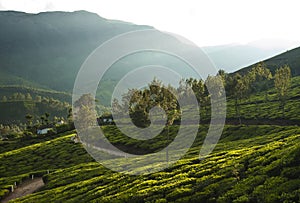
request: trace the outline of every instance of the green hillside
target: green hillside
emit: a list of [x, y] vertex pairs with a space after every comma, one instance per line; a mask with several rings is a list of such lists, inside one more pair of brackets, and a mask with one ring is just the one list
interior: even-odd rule
[[68, 12], [48, 12], [36, 14], [31, 14], [12, 11], [0, 11], [0, 45], [0, 73], [5, 72], [4, 79], [0, 84], [21, 85], [17, 79], [22, 78], [23, 81], [29, 81], [37, 87], [45, 87], [60, 91], [71, 91], [78, 71], [84, 61], [91, 52], [101, 44], [107, 40], [119, 34], [129, 31], [152, 28], [148, 26], [140, 26], [125, 22], [105, 19], [95, 14], [84, 11]]
[[[0, 196], [3, 200], [10, 192], [12, 185], [28, 181], [32, 175], [43, 178], [45, 185], [36, 192], [12, 201], [17, 202], [39, 203], [46, 202], [173, 202], [273, 202], [300, 202], [300, 140], [299, 113], [300, 76], [291, 78], [291, 87], [287, 94], [286, 112], [284, 119], [279, 108], [279, 103], [274, 87], [252, 94], [247, 98], [241, 99], [240, 104], [242, 119], [242, 124], [238, 124], [234, 111], [234, 98], [228, 97], [227, 108], [228, 106], [227, 123], [224, 129], [221, 138], [213, 152], [204, 159], [199, 160], [199, 152], [208, 131], [207, 118], [201, 118], [204, 124], [200, 124], [197, 136], [192, 146], [180, 160], [165, 170], [151, 174], [132, 176], [114, 172], [95, 162], [85, 150], [82, 144], [76, 144], [70, 139], [76, 134], [72, 132], [66, 132], [58, 135], [38, 136], [34, 138], [21, 138], [4, 141], [0, 141]], [[101, 127], [109, 141], [118, 148], [130, 153], [142, 154], [155, 152], [167, 146], [166, 136], [168, 132], [172, 141], [181, 126], [186, 132], [199, 124], [188, 123], [182, 126], [174, 124], [167, 132], [166, 128], [154, 138], [146, 141], [137, 140], [126, 136], [114, 125], [109, 125]], [[125, 167], [131, 162], [117, 159], [112, 161], [120, 167]], [[267, 91], [269, 100], [264, 100]]]
[[[0, 28], [0, 85], [23, 85], [32, 87], [62, 91], [71, 92], [73, 87], [74, 81], [80, 67], [90, 53], [105, 41], [125, 32], [153, 28], [149, 26], [137, 25], [130, 23], [102, 18], [96, 14], [85, 11], [65, 12], [48, 12], [36, 14], [30, 14], [21, 12], [9, 11], [0, 11]], [[220, 51], [218, 47], [210, 47], [207, 52], [210, 57], [214, 60], [218, 68], [237, 68], [232, 64], [248, 64], [253, 61], [257, 61], [258, 56], [262, 56], [266, 57], [273, 54], [261, 51], [249, 46], [233, 46]], [[180, 73], [186, 74], [187, 70], [181, 63], [174, 62], [176, 59], [161, 58], [161, 56], [149, 56], [147, 54], [137, 57], [133, 60], [128, 59], [119, 63], [120, 69], [112, 71], [108, 78], [114, 80], [128, 70], [132, 66], [147, 64], [146, 62], [153, 59], [162, 61], [161, 65], [179, 69]], [[299, 53], [293, 53], [298, 50], [291, 50], [288, 55], [277, 59], [275, 56], [274, 63], [270, 61], [270, 65], [279, 65], [278, 60], [283, 64], [288, 60], [293, 70], [297, 66]], [[298, 75], [299, 71], [293, 71], [293, 75]]]
[[0, 124], [18, 124], [26, 122], [25, 115], [30, 114], [34, 116], [34, 121], [39, 120], [41, 115], [45, 113], [50, 113], [51, 117], [49, 118], [53, 119], [53, 117], [62, 117], [66, 118], [68, 114], [68, 110], [70, 107], [71, 99], [71, 95], [67, 93], [44, 89], [39, 89], [26, 86], [6, 85], [4, 86], [0, 86], [0, 107], [1, 111], [0, 118]]
[[[199, 159], [199, 152], [208, 133], [211, 116], [211, 102], [215, 102], [217, 108], [219, 103], [210, 99], [225, 93], [218, 89], [212, 93], [207, 90], [203, 80], [190, 78], [182, 82], [176, 90], [180, 91], [178, 97], [186, 99], [187, 121], [180, 121], [182, 111], [176, 97], [165, 87], [151, 84], [136, 91], [130, 99], [125, 93], [122, 99], [130, 104], [130, 117], [138, 127], [142, 128], [148, 125], [150, 109], [154, 106], [161, 106], [166, 114], [167, 125], [153, 138], [146, 140], [140, 140], [127, 136], [114, 124], [105, 124], [100, 126], [109, 142], [120, 150], [133, 154], [147, 154], [157, 166], [169, 165], [169, 155], [179, 151], [167, 151], [166, 156], [168, 161], [158, 161], [151, 154], [165, 148], [175, 139], [180, 128], [188, 135], [192, 129], [198, 129], [196, 137], [186, 154], [177, 162], [159, 172], [135, 176], [114, 172], [94, 160], [83, 147], [89, 143], [75, 143], [78, 133], [74, 130], [74, 120], [79, 114], [84, 129], [78, 129], [89, 133], [87, 137], [92, 140], [95, 138], [90, 123], [95, 127], [95, 117], [89, 114], [95, 110], [88, 105], [94, 100], [88, 93], [75, 102], [73, 112], [70, 110], [71, 92], [76, 75], [83, 61], [98, 45], [110, 38], [124, 32], [149, 28], [124, 22], [105, 19], [95, 14], [84, 11], [68, 12], [50, 12], [35, 14], [0, 10], [0, 196], [1, 202], [14, 193], [12, 190], [31, 183], [31, 179], [41, 177], [45, 185], [37, 190], [25, 196], [15, 199], [9, 202], [46, 203], [109, 202], [128, 203], [143, 202], [238, 203], [289, 203], [300, 202], [300, 48], [294, 49], [265, 61], [266, 66], [256, 64], [231, 74], [220, 71], [218, 74], [226, 89], [226, 121], [220, 140], [211, 154], [204, 158]], [[141, 67], [155, 60], [164, 66], [171, 66], [187, 79], [191, 74], [181, 60], [171, 60], [169, 55], [159, 53], [143, 52], [130, 55], [115, 63], [104, 75], [97, 93], [97, 109], [103, 108], [109, 113], [110, 96], [116, 84], [124, 74], [136, 67]], [[115, 153], [113, 159], [107, 162], [121, 169], [129, 169], [132, 162], [139, 164], [137, 171], [149, 170], [141, 159], [134, 157], [127, 157], [121, 160]], [[200, 123], [194, 118], [195, 108], [190, 99], [193, 90], [199, 103]], [[42, 135], [37, 134], [37, 128], [50, 131]], [[114, 103], [119, 109], [119, 116], [124, 113], [119, 102]], [[214, 76], [210, 76], [205, 82], [218, 82]], [[129, 128], [127, 118], [121, 117], [124, 126]], [[104, 149], [103, 155], [110, 149]], [[67, 122], [56, 122], [63, 119]], [[293, 75], [290, 79], [290, 69]], [[285, 65], [290, 66], [277, 69]]]
[[[65, 135], [45, 141], [30, 145], [17, 143], [8, 143], [7, 151], [1, 152], [0, 157], [1, 167], [1, 195], [5, 194], [10, 187], [15, 181], [19, 182], [32, 174], [42, 175], [46, 185], [43, 190], [12, 202], [122, 202], [235, 202], [298, 202], [300, 197], [299, 161], [300, 149], [300, 127], [256, 126], [255, 132], [251, 126], [227, 126], [223, 137], [213, 153], [207, 158], [200, 162], [197, 156], [201, 142], [192, 148], [186, 156], [174, 165], [164, 171], [148, 175], [132, 176], [115, 173], [92, 161], [81, 146], [70, 141], [70, 135]], [[9, 150], [9, 145], [15, 145], [15, 150]], [[52, 172], [46, 175], [47, 170]]]
[[[271, 58], [264, 61], [263, 61], [272, 72], [274, 73], [277, 68], [284, 65], [289, 65], [293, 76], [297, 76], [300, 75], [300, 47], [290, 50]], [[237, 71], [235, 72], [244, 73], [245, 73], [250, 70], [252, 66], [251, 66], [244, 68]], [[254, 64], [253, 66], [257, 65], [258, 64]]]
[[70, 104], [65, 104], [58, 101], [53, 102], [51, 100], [47, 101], [40, 102], [32, 101], [16, 101], [0, 102], [1, 113], [0, 118], [0, 123], [3, 124], [9, 125], [10, 124], [15, 124], [26, 123], [26, 119], [25, 116], [30, 113], [33, 117], [34, 121], [40, 120], [40, 117], [46, 113], [52, 114], [51, 115], [50, 119], [52, 120], [54, 116], [61, 118], [62, 117], [66, 119], [68, 114], [68, 108], [70, 108]]
[[[258, 93], [252, 94], [247, 98], [241, 100], [240, 109], [241, 107], [241, 115], [245, 121], [250, 120], [258, 120], [258, 122], [270, 121], [275, 120], [280, 120], [284, 123], [292, 120], [296, 121], [296, 124], [300, 122], [299, 110], [300, 104], [299, 98], [300, 92], [300, 76], [291, 78], [291, 87], [287, 93], [288, 97], [286, 108], [286, 113], [283, 119], [279, 109], [279, 103], [277, 94], [275, 88], [273, 87], [267, 90]], [[227, 113], [226, 117], [229, 119], [235, 118], [234, 102], [233, 98], [229, 98], [227, 105]], [[265, 101], [265, 96], [267, 92], [268, 96], [268, 101]]]
[[[34, 82], [25, 80], [24, 78], [20, 77], [7, 73], [3, 71], [0, 71], [0, 86], [5, 85], [17, 85], [29, 87], [42, 88], [46, 89], [46, 87], [44, 87]], [[0, 94], [2, 91], [1, 89]]]
[[57, 91], [41, 88], [34, 87], [25, 85], [0, 85], [0, 98], [3, 98], [3, 96], [9, 97], [15, 93], [20, 93], [25, 94], [29, 93], [34, 99], [37, 96], [46, 97], [50, 97], [65, 102], [71, 102], [71, 94], [66, 92]]

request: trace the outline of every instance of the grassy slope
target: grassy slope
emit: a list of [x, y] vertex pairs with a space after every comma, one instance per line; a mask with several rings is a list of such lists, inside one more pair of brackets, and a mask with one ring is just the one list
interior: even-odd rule
[[30, 93], [33, 98], [36, 96], [49, 97], [60, 100], [61, 101], [65, 101], [70, 102], [71, 100], [71, 94], [66, 92], [62, 92], [48, 89], [42, 88], [33, 87], [29, 86], [13, 85], [0, 85], [0, 94], [1, 100], [3, 96], [7, 96], [8, 97], [12, 95], [13, 94], [18, 92], [23, 94]]
[[[152, 202], [176, 201], [188, 202], [296, 202], [300, 202], [300, 182], [299, 178], [300, 164], [300, 127], [294, 126], [255, 125], [226, 126], [221, 140], [211, 155], [199, 163], [198, 156], [200, 147], [207, 130], [207, 125], [202, 125], [193, 147], [184, 158], [167, 170], [149, 175], [139, 176], [131, 176], [115, 173], [105, 168], [93, 161], [80, 144], [73, 144], [68, 134], [53, 138], [42, 138], [38, 140], [21, 142], [0, 143], [1, 148], [0, 153], [0, 196], [4, 195], [15, 181], [19, 182], [33, 174], [45, 174], [47, 169], [52, 172], [43, 176], [47, 184], [41, 191], [15, 201], [16, 202], [109, 202], [137, 202], [141, 201]], [[264, 102], [264, 92], [252, 96], [248, 99], [242, 101], [241, 109], [244, 120], [267, 119], [281, 119], [281, 114], [278, 110], [278, 103], [274, 89], [269, 89], [269, 102]], [[136, 151], [140, 148], [150, 151], [155, 151], [165, 146], [166, 142], [156, 142], [165, 135], [165, 132], [150, 142], [140, 142], [125, 137], [112, 126], [105, 126], [104, 130], [112, 143], [123, 146], [124, 150], [132, 148]], [[289, 93], [289, 100], [287, 106], [286, 120], [299, 120], [299, 103], [297, 98], [300, 93], [300, 77], [294, 77], [292, 81], [292, 87]], [[235, 118], [233, 102], [229, 98], [227, 118]], [[174, 137], [178, 126], [174, 126], [170, 131]]]
[[0, 70], [0, 85], [12, 85], [23, 86], [39, 88], [50, 89], [37, 83], [33, 81], [29, 81], [21, 77], [16, 76], [12, 74], [8, 73], [5, 72]]
[[[71, 94], [69, 93], [56, 91], [47, 89], [37, 88], [27, 87], [29, 86], [8, 85], [2, 86], [0, 84], [0, 107], [1, 111], [0, 118], [0, 123], [4, 124], [8, 124], [15, 123], [17, 124], [21, 122], [26, 122], [25, 115], [29, 113], [36, 116], [36, 120], [37, 119], [46, 112], [50, 112], [51, 116], [55, 116], [66, 117], [68, 108], [56, 107], [54, 108], [49, 104], [44, 105], [39, 102], [35, 101], [36, 96], [40, 96], [44, 98], [52, 98], [58, 100], [62, 102], [66, 102], [71, 103]], [[8, 98], [15, 93], [21, 93], [25, 95], [28, 93], [32, 96], [33, 100], [31, 101], [11, 101], [3, 102], [1, 97], [5, 96]]]
[[[285, 107], [285, 114], [283, 118], [282, 113], [279, 107], [279, 102], [278, 97], [276, 91], [274, 87], [270, 88], [267, 92], [268, 94], [268, 101], [265, 100], [266, 90], [259, 93], [250, 95], [250, 98], [244, 99], [240, 102], [240, 108], [241, 112], [242, 120], [273, 120], [277, 119], [278, 120], [282, 119], [287, 120], [300, 121], [300, 111], [299, 113], [300, 102], [299, 98], [300, 92], [300, 76], [292, 77], [291, 83], [291, 87], [288, 92], [288, 96], [287, 103]], [[227, 98], [227, 108], [226, 117], [229, 119], [234, 119], [236, 118], [234, 102], [234, 98]], [[207, 119], [203, 112], [203, 118]]]
[[253, 201], [267, 202], [299, 201], [300, 193], [299, 165], [300, 145], [300, 128], [296, 127], [262, 126], [227, 126], [221, 140], [213, 153], [207, 158], [200, 162], [197, 156], [201, 140], [201, 132], [198, 140], [187, 156], [167, 170], [149, 175], [137, 176], [122, 175], [111, 171], [92, 161], [80, 145], [72, 144], [69, 138], [73, 135], [64, 135], [60, 137], [30, 145], [25, 143], [17, 149], [0, 153], [1, 172], [2, 176], [0, 183], [4, 188], [30, 174], [50, 169], [51, 173], [43, 177], [47, 183], [45, 188], [39, 192], [20, 199], [14, 202], [85, 202], [136, 202], [140, 201], [153, 202], [175, 201], [206, 202], [246, 202]]

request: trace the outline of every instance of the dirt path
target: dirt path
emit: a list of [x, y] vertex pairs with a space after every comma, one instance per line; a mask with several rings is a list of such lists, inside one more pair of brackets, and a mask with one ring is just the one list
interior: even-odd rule
[[[272, 125], [287, 126], [291, 126], [300, 125], [300, 120], [295, 120], [277, 119], [245, 119], [241, 118], [242, 124], [249, 125]], [[225, 124], [228, 125], [239, 125], [239, 120], [236, 118], [226, 118]], [[195, 125], [200, 122], [193, 120], [187, 120], [182, 123], [176, 122], [174, 122], [174, 125]], [[202, 120], [201, 119], [200, 124], [209, 124], [210, 122], [210, 120]], [[164, 125], [165, 123], [161, 121], [157, 121], [153, 124], [159, 124]], [[124, 122], [119, 125], [132, 125], [132, 124], [128, 122]]]
[[42, 178], [34, 178], [36, 179], [26, 181], [20, 185], [16, 188], [15, 188], [14, 192], [11, 192], [6, 198], [1, 201], [1, 203], [6, 203], [13, 199], [14, 199], [30, 194], [34, 192], [43, 186], [44, 186], [44, 182], [43, 182]]

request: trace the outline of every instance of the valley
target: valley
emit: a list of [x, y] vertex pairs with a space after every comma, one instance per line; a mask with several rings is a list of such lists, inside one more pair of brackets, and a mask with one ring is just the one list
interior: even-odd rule
[[[90, 94], [82, 94], [77, 100], [72, 101], [74, 82], [82, 64], [93, 50], [107, 40], [126, 32], [156, 28], [103, 18], [96, 14], [81, 10], [72, 12], [45, 12], [34, 14], [11, 11], [0, 11], [0, 194], [0, 202], [41, 203], [105, 202], [156, 203], [162, 202], [245, 203], [271, 203], [276, 202], [289, 203], [300, 202], [300, 47], [283, 51], [275, 48], [267, 51], [251, 46], [229, 46], [203, 47], [204, 52], [216, 62], [217, 73], [206, 78], [190, 77], [187, 64], [166, 54], [149, 52], [135, 53], [113, 64], [100, 83], [95, 97]], [[155, 78], [139, 89], [130, 89], [119, 98], [111, 101], [114, 88], [123, 76], [138, 67], [143, 67], [147, 64], [152, 64], [152, 60], [161, 62], [161, 66], [171, 67], [183, 77], [176, 87], [165, 84]], [[212, 121], [221, 121], [214, 124], [222, 126], [222, 133], [212, 152], [205, 156], [198, 155], [202, 149], [210, 148], [205, 143]], [[178, 144], [190, 141], [186, 139], [192, 132], [196, 129], [195, 138], [189, 147], [177, 151], [170, 147], [181, 129], [186, 135]], [[139, 139], [137, 130], [143, 130], [152, 125], [158, 129], [163, 126], [156, 134], [148, 139]], [[123, 152], [114, 151], [100, 143], [87, 142], [97, 140], [96, 130], [101, 130], [106, 140], [115, 148]], [[92, 150], [99, 151], [103, 162], [99, 162], [90, 154]], [[186, 151], [178, 161], [172, 162], [171, 156], [182, 151]], [[151, 110], [158, 106], [165, 114], [152, 115]], [[116, 123], [121, 125], [126, 130], [136, 130], [129, 135], [123, 132]], [[215, 91], [209, 92], [208, 83], [212, 83]], [[212, 112], [212, 104], [216, 105], [217, 112]], [[162, 168], [152, 173], [154, 167]], [[221, 95], [226, 104], [222, 106]], [[184, 109], [178, 102], [183, 101]], [[143, 159], [136, 155], [146, 155]], [[221, 118], [224, 114], [224, 127]], [[161, 157], [153, 155], [160, 152]], [[115, 170], [107, 166], [113, 165]]]

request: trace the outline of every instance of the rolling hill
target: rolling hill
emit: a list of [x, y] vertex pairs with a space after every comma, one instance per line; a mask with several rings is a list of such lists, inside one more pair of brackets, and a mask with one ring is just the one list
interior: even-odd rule
[[[291, 69], [291, 72], [293, 76], [299, 76], [300, 74], [300, 47], [294, 49], [286, 51], [286, 52], [273, 57], [263, 61], [267, 66], [267, 68], [271, 70], [274, 73], [276, 69], [284, 65], [289, 65]], [[246, 67], [235, 72], [244, 73], [245, 73], [250, 70], [252, 66], [247, 66], [249, 67]], [[253, 66], [256, 65], [255, 63]]]
[[[0, 141], [0, 201], [4, 201], [16, 188], [36, 177], [42, 178], [45, 185], [34, 193], [12, 200], [11, 202], [45, 203], [52, 202], [182, 202], [236, 203], [269, 202], [300, 202], [300, 100], [300, 48], [296, 48], [264, 61], [272, 72], [281, 65], [287, 64], [291, 67], [293, 76], [287, 96], [285, 116], [280, 112], [278, 98], [274, 87], [253, 93], [247, 98], [239, 99], [242, 124], [237, 123], [234, 98], [227, 97], [227, 121], [220, 140], [213, 152], [204, 159], [199, 160], [199, 151], [208, 131], [209, 114], [204, 113], [201, 124], [190, 122], [181, 125], [176, 124], [164, 129], [154, 138], [146, 141], [137, 140], [125, 135], [114, 125], [105, 125], [101, 127], [106, 137], [113, 145], [126, 152], [150, 154], [166, 147], [174, 138], [181, 126], [187, 133], [190, 128], [198, 127], [198, 132], [193, 144], [186, 154], [177, 162], [165, 169], [156, 173], [133, 176], [114, 172], [98, 163], [84, 150], [84, 143], [73, 143], [72, 139], [76, 134], [75, 130], [56, 134], [27, 136], [22, 134], [17, 137], [7, 137]], [[0, 123], [25, 122], [25, 114], [29, 112], [37, 119], [47, 111], [62, 117], [66, 115], [74, 80], [82, 62], [91, 51], [107, 39], [124, 32], [148, 28], [150, 26], [142, 26], [124, 22], [104, 19], [95, 14], [84, 11], [69, 12], [52, 12], [33, 14], [10, 11], [0, 12], [0, 96], [8, 98], [0, 100]], [[207, 50], [217, 58], [230, 58], [235, 53], [243, 51], [245, 55], [256, 50], [249, 51], [248, 47], [236, 47], [230, 51], [226, 47]], [[131, 160], [140, 164], [141, 160], [133, 158], [120, 159], [116, 157], [111, 162], [122, 168], [128, 168]], [[121, 77], [116, 70], [107, 79], [105, 88], [108, 92], [115, 82]], [[149, 56], [144, 55], [135, 61], [135, 65], [149, 60]], [[126, 64], [131, 65], [130, 58], [119, 66], [127, 68]], [[238, 71], [242, 73], [249, 70], [250, 66]], [[264, 100], [267, 92], [269, 100]], [[30, 97], [23, 96], [30, 93]], [[243, 63], [238, 60], [234, 63]], [[11, 94], [18, 93], [16, 97]]]
[[[80, 145], [72, 143], [70, 137], [74, 135], [70, 133], [50, 138], [38, 140], [34, 143], [25, 142], [21, 143], [0, 143], [6, 150], [0, 153], [1, 172], [0, 181], [0, 198], [7, 194], [16, 181], [17, 185], [27, 180], [33, 175], [37, 177], [42, 177], [46, 185], [35, 193], [14, 200], [13, 202], [133, 202], [272, 202], [296, 202], [300, 199], [299, 176], [299, 127], [257, 126], [227, 126], [223, 137], [214, 152], [201, 162], [197, 156], [201, 142], [201, 134], [205, 133], [205, 129], [200, 129], [198, 140], [186, 156], [166, 170], [148, 175], [131, 176], [113, 172], [93, 161]], [[114, 131], [110, 131], [112, 136]], [[247, 131], [247, 135], [242, 133]]]
[[[35, 14], [31, 14], [13, 11], [0, 11], [0, 84], [3, 85], [23, 85], [55, 90], [71, 92], [75, 78], [80, 67], [86, 58], [94, 49], [107, 40], [115, 36], [129, 31], [153, 28], [149, 26], [137, 25], [130, 23], [102, 18], [96, 14], [85, 11], [65, 12], [47, 12]], [[242, 46], [235, 45], [231, 46], [204, 47], [203, 49], [214, 62], [218, 68], [224, 69], [228, 72], [273, 55], [283, 50], [288, 45], [277, 48], [266, 50], [259, 48], [255, 45], [250, 44]], [[140, 60], [149, 60], [150, 56], [143, 56]], [[174, 63], [166, 63], [167, 65], [174, 66]], [[126, 61], [120, 66], [126, 66]], [[109, 76], [115, 76], [115, 72]]]
[[7, 73], [6, 77], [6, 81], [13, 81], [14, 77], [21, 78], [26, 81], [34, 81], [35, 84], [51, 89], [63, 91], [70, 91], [73, 87], [74, 80], [81, 65], [86, 58], [95, 48], [108, 39], [116, 35], [129, 31], [150, 28], [149, 26], [141, 26], [119, 21], [105, 19], [95, 14], [84, 11], [69, 12], [50, 12], [35, 14], [29, 14], [20, 12], [8, 11], [1, 11], [0, 14], [0, 46], [0, 71]]
[[[251, 94], [249, 98], [241, 101], [242, 125], [229, 122], [225, 127], [220, 140], [213, 152], [206, 159], [199, 160], [199, 151], [208, 130], [208, 124], [201, 124], [196, 138], [192, 146], [184, 156], [179, 161], [162, 171], [149, 174], [133, 176], [114, 172], [93, 160], [84, 149], [82, 144], [71, 141], [71, 137], [75, 135], [74, 131], [55, 135], [41, 136], [34, 138], [21, 138], [0, 142], [0, 197], [3, 201], [7, 195], [11, 194], [11, 187], [22, 187], [22, 183], [29, 181], [33, 177], [42, 177], [45, 185], [34, 193], [13, 200], [12, 202], [39, 202], [171, 202], [217, 202], [221, 203], [238, 202], [300, 202], [300, 181], [299, 176], [300, 158], [300, 142], [299, 113], [300, 76], [292, 78], [292, 86], [289, 91], [285, 119], [281, 117], [274, 88], [268, 89], [269, 95], [269, 101], [263, 101], [265, 92]], [[136, 140], [124, 135], [113, 125], [101, 126], [107, 138], [111, 143], [124, 151], [136, 153], [142, 149], [149, 153], [165, 147], [168, 143], [164, 138], [169, 131], [171, 140], [175, 137], [180, 126], [172, 125], [168, 131], [164, 130], [153, 139], [145, 141]], [[227, 118], [235, 118], [233, 100], [229, 98]], [[116, 159], [111, 160], [120, 167], [128, 167], [131, 159], [121, 160]], [[188, 129], [196, 125], [187, 123], [180, 127]], [[138, 162], [142, 160], [132, 160]]]
[[297, 44], [300, 45], [299, 43], [282, 40], [273, 40], [263, 39], [259, 40], [245, 44], [231, 44], [218, 46], [206, 47], [202, 48], [210, 58], [218, 69], [222, 69], [228, 72], [233, 72], [235, 71], [253, 64], [267, 59], [282, 53], [289, 49], [297, 47]]

